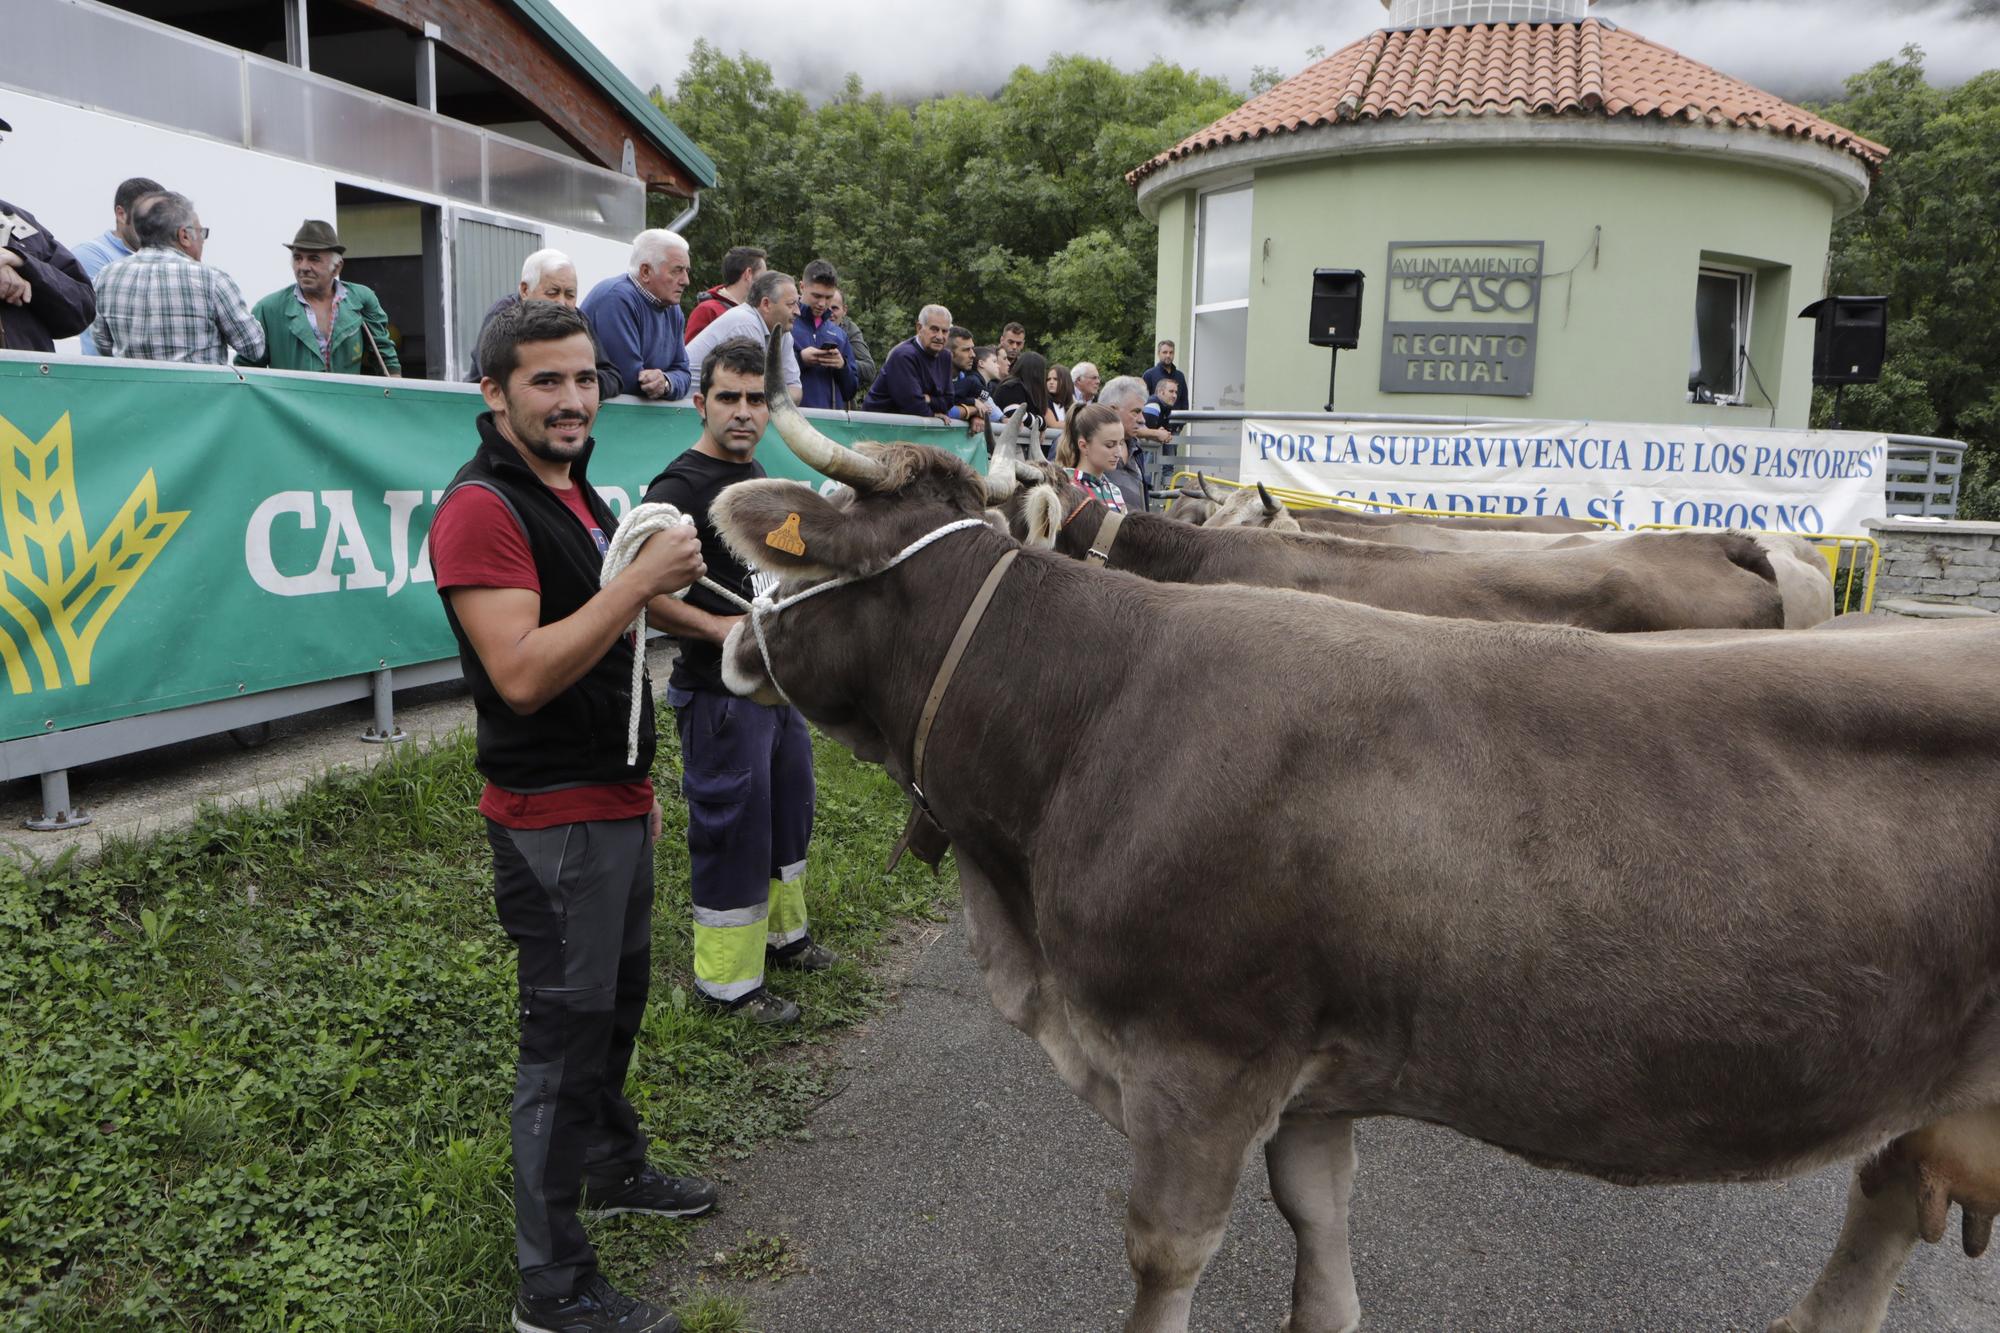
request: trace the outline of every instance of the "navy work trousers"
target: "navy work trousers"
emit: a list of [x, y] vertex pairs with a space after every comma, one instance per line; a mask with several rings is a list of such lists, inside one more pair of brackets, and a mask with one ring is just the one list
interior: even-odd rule
[[736, 1003], [762, 986], [765, 949], [799, 948], [810, 938], [800, 875], [805, 871], [816, 797], [810, 734], [802, 717], [790, 706], [766, 706], [722, 691], [670, 689], [683, 755], [683, 788], [689, 811], [688, 845], [696, 946], [695, 970], [698, 989], [712, 1000]]

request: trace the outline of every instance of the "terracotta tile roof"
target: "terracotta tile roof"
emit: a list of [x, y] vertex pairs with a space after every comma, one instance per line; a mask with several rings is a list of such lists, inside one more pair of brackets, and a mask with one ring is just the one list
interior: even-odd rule
[[1343, 122], [1454, 115], [1590, 115], [1657, 119], [1756, 129], [1807, 139], [1850, 152], [1875, 171], [1889, 150], [1778, 98], [1640, 36], [1594, 18], [1577, 23], [1484, 25], [1412, 30], [1381, 30], [1336, 52], [1128, 173], [1132, 186], [1169, 163], [1217, 146]]

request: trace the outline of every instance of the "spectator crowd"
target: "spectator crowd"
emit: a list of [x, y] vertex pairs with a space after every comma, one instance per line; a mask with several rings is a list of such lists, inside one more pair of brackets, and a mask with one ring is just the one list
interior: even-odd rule
[[[836, 268], [816, 258], [796, 277], [770, 268], [766, 250], [745, 244], [724, 254], [719, 281], [699, 292], [689, 315], [681, 304], [693, 277], [688, 243], [672, 230], [648, 229], [634, 238], [625, 272], [602, 278], [584, 292], [575, 263], [559, 249], [541, 249], [526, 257], [516, 288], [497, 297], [472, 341], [475, 350], [496, 318], [530, 299], [579, 309], [596, 340], [600, 395], [686, 400], [706, 353], [732, 339], [780, 337], [785, 382], [792, 400], [808, 408], [847, 409], [931, 419], [977, 431], [1022, 406], [1039, 422], [1049, 449], [1079, 479], [1131, 509], [1147, 508], [1147, 455], [1180, 432], [1173, 412], [1188, 399], [1171, 340], [1157, 344], [1157, 362], [1138, 376], [1103, 377], [1096, 364], [1055, 365], [1027, 345], [1027, 328], [1011, 321], [986, 345], [938, 303], [921, 307], [912, 334], [877, 362], [849, 311]], [[250, 304], [229, 274], [202, 259], [209, 231], [192, 201], [149, 178], [133, 177], [117, 185], [109, 229], [70, 250], [25, 211], [0, 199], [0, 348], [50, 351], [59, 337], [79, 336], [85, 355], [394, 377], [402, 373], [396, 332], [376, 292], [342, 277], [346, 249], [332, 223], [307, 218], [287, 243], [294, 281]], [[1117, 415], [1119, 441], [1090, 450], [1070, 426], [1092, 405]], [[476, 349], [469, 378], [482, 378]], [[1107, 464], [1092, 472], [1080, 459]]]

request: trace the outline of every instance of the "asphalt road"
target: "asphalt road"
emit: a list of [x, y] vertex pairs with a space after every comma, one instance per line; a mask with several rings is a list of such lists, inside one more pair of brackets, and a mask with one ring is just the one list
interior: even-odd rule
[[[760, 1150], [725, 1185], [723, 1212], [697, 1236], [689, 1257], [652, 1275], [659, 1290], [715, 1279], [711, 1256], [736, 1249], [745, 1235], [782, 1236], [792, 1276], [718, 1285], [744, 1296], [762, 1333], [1117, 1329], [1131, 1300], [1121, 1230], [1129, 1161], [1125, 1143], [1063, 1088], [1037, 1046], [997, 1017], [956, 920], [921, 953], [894, 1006], [844, 1047], [845, 1085], [812, 1119], [809, 1139]], [[1838, 1229], [1847, 1176], [1839, 1168], [1778, 1185], [1629, 1189], [1539, 1170], [1445, 1130], [1399, 1121], [1369, 1121], [1360, 1128], [1352, 1232], [1365, 1329], [1414, 1331], [1761, 1330], [1811, 1285]], [[1196, 1296], [1195, 1328], [1275, 1330], [1287, 1309], [1293, 1248], [1289, 1230], [1270, 1203], [1261, 1160], [1244, 1177], [1229, 1231]], [[1917, 1247], [1886, 1325], [1896, 1333], [1991, 1333], [2000, 1327], [2000, 1266], [1958, 1252], [1956, 1218], [1944, 1245]]]

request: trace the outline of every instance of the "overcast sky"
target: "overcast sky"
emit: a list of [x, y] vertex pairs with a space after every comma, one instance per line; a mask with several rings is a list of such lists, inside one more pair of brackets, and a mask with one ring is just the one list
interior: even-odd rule
[[[697, 36], [733, 53], [743, 49], [771, 63], [779, 82], [817, 97], [837, 89], [847, 71], [859, 72], [868, 88], [904, 98], [955, 90], [991, 91], [1019, 64], [1040, 65], [1053, 53], [1084, 52], [1133, 70], [1159, 57], [1245, 86], [1255, 65], [1297, 73], [1315, 44], [1334, 50], [1381, 24], [1381, 0], [1002, 0], [968, 5], [945, 0], [555, 0], [559, 7], [643, 89], [658, 83], [670, 88]], [[1842, 78], [1915, 42], [1925, 47], [1933, 79], [1953, 83], [2000, 64], [2000, 0], [1600, 0], [1595, 13], [1780, 95], [1810, 97], [1837, 94]]]

